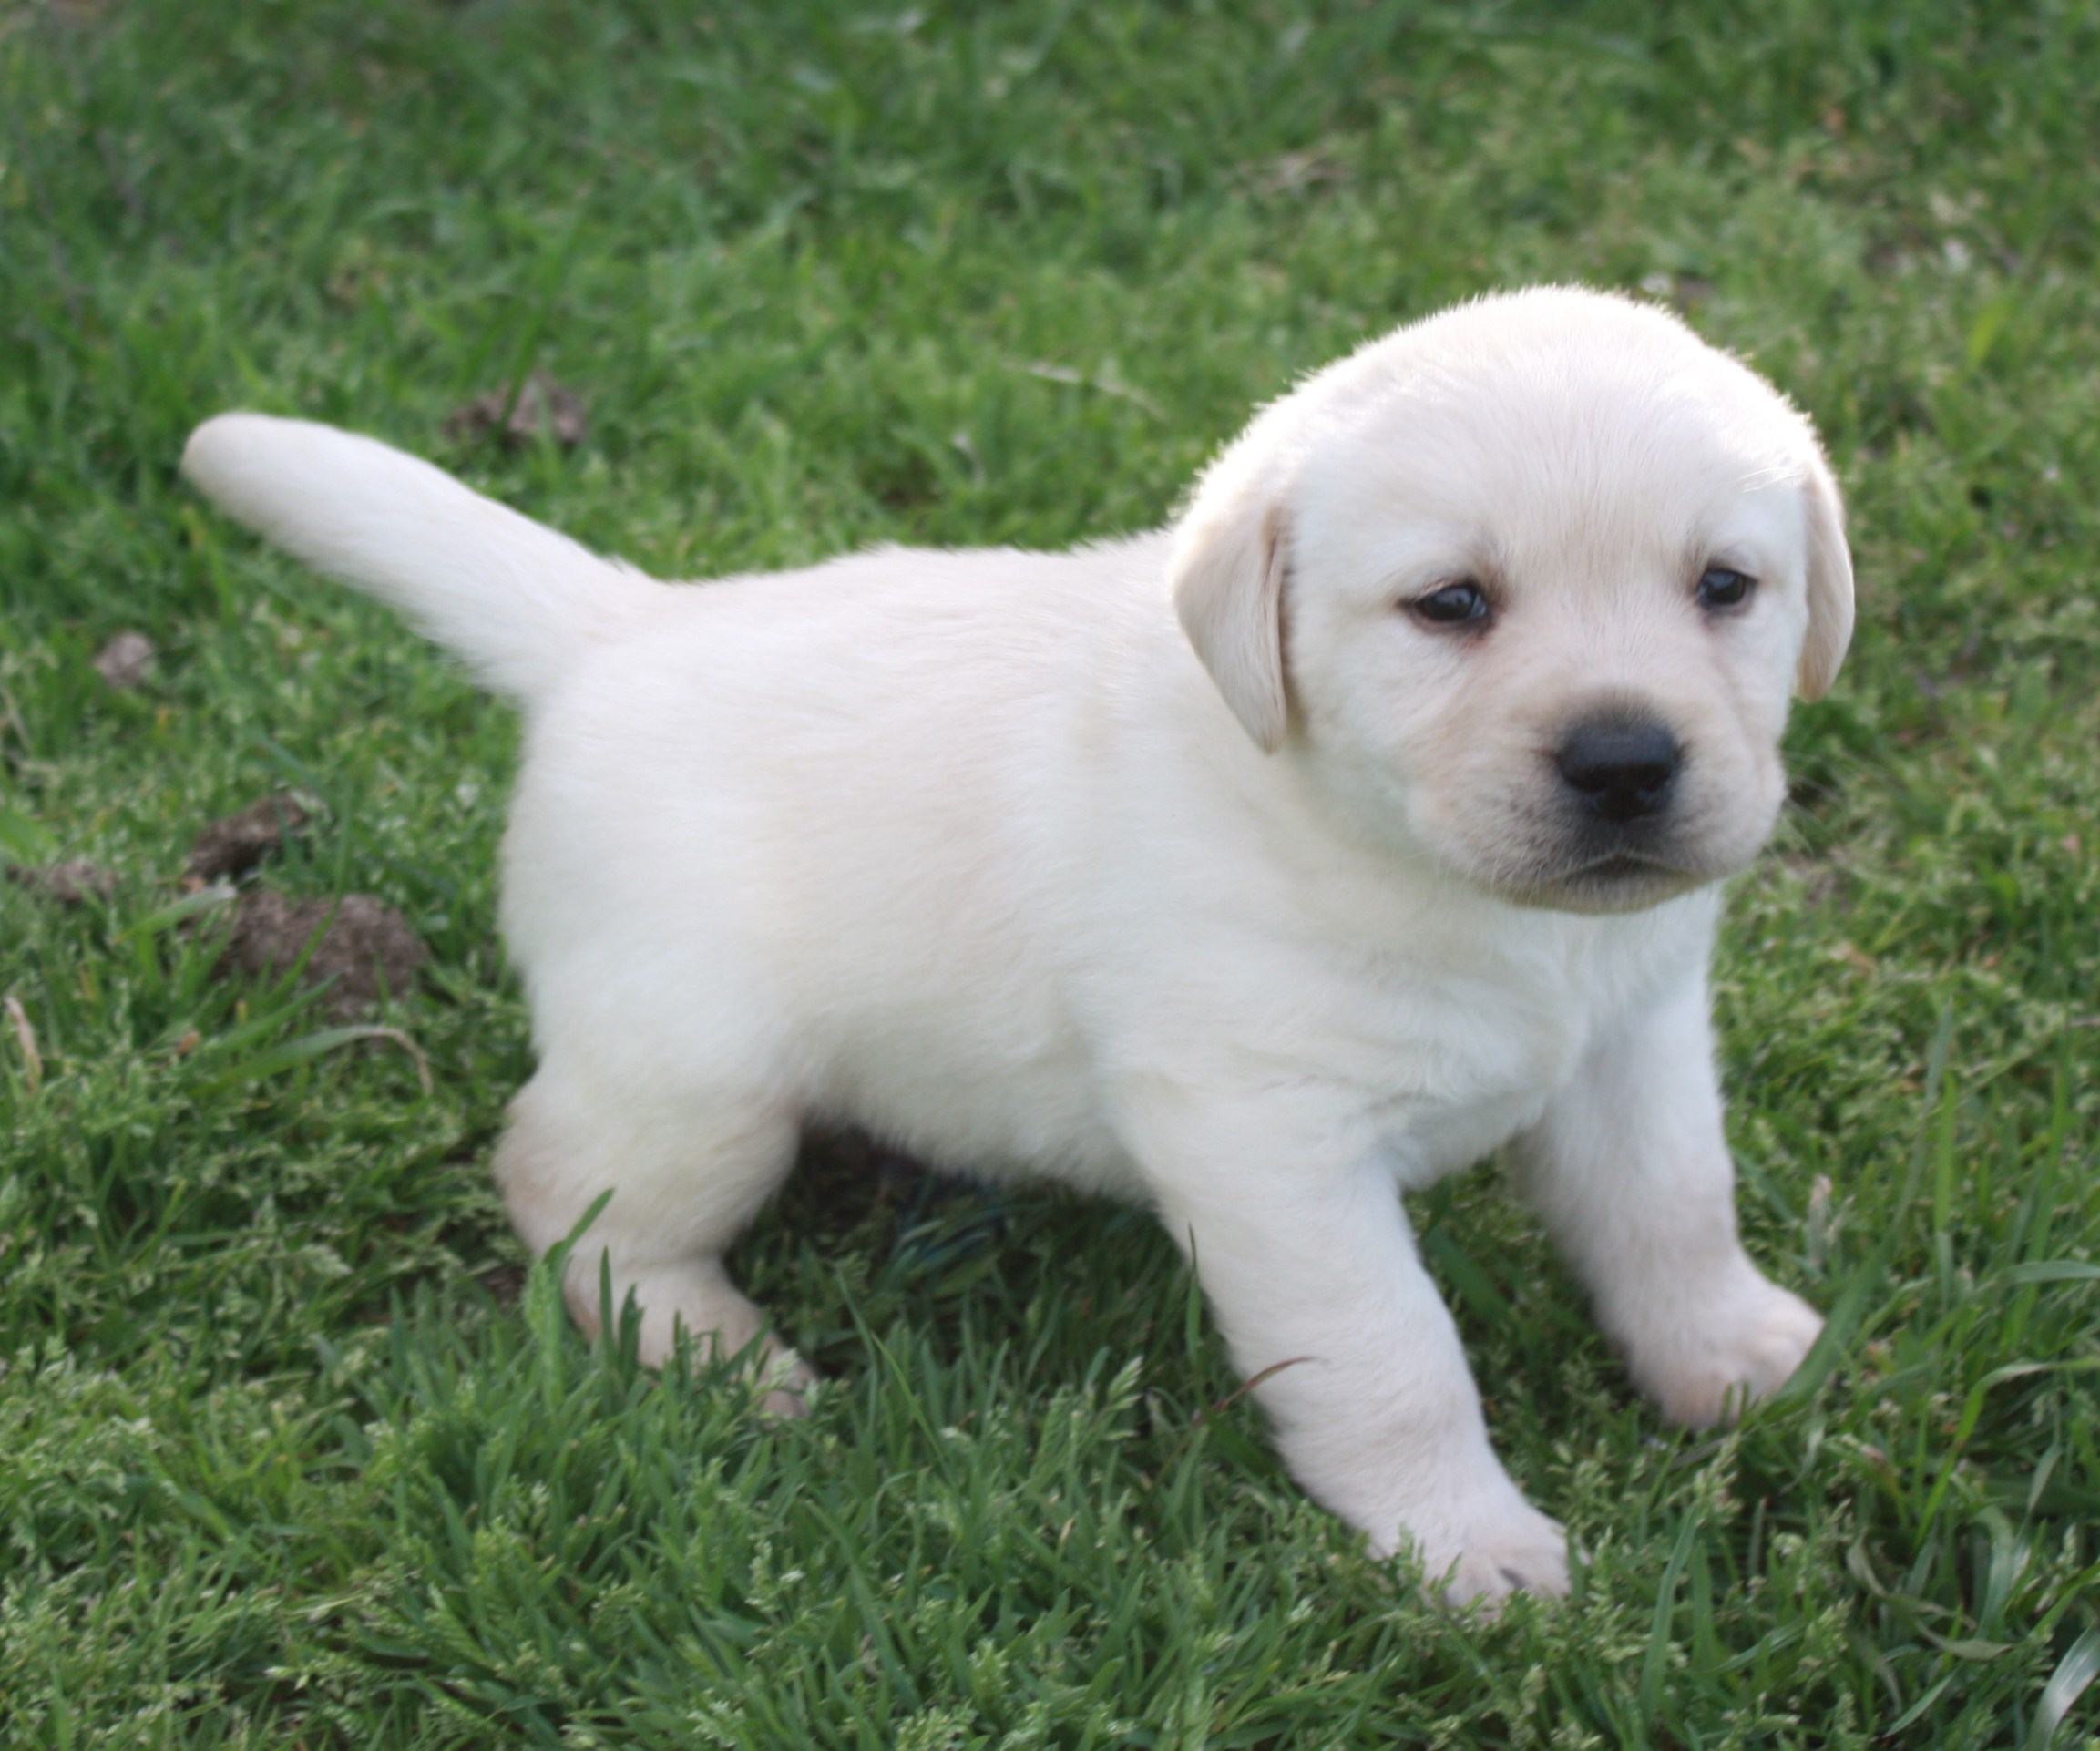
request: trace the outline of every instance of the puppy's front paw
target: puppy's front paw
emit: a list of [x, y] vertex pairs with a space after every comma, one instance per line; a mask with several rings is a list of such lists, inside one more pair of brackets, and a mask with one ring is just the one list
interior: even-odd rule
[[1801, 1299], [1767, 1279], [1746, 1262], [1726, 1292], [1703, 1306], [1685, 1309], [1675, 1326], [1659, 1340], [1630, 1350], [1629, 1360], [1636, 1381], [1670, 1421], [1700, 1429], [1734, 1418], [1749, 1402], [1771, 1396], [1795, 1373], [1822, 1328], [1823, 1318]]
[[1509, 1500], [1480, 1504], [1475, 1513], [1439, 1517], [1434, 1525], [1404, 1527], [1402, 1536], [1420, 1558], [1427, 1580], [1440, 1587], [1445, 1602], [1456, 1607], [1481, 1601], [1491, 1612], [1512, 1592], [1524, 1592], [1552, 1598], [1564, 1597], [1570, 1589], [1566, 1534], [1559, 1522], [1537, 1511], [1512, 1491]]

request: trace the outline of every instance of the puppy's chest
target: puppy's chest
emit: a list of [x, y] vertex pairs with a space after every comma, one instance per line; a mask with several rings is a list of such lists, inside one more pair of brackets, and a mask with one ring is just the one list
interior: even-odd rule
[[1551, 1097], [1578, 1075], [1598, 1039], [1624, 1018], [1629, 997], [1618, 980], [1602, 977], [1582, 956], [1570, 956], [1554, 963], [1418, 978], [1384, 998], [1389, 1021], [1380, 1091], [1373, 1101], [1373, 1124], [1405, 1183], [1424, 1183], [1469, 1165], [1540, 1120]]

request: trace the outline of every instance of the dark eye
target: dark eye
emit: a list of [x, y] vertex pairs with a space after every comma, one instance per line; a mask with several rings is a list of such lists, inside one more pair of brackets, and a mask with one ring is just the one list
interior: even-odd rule
[[1470, 579], [1463, 579], [1439, 588], [1408, 604], [1412, 612], [1424, 620], [1439, 625], [1455, 625], [1483, 622], [1490, 615], [1490, 605], [1485, 593], [1479, 584]]
[[1704, 571], [1698, 582], [1695, 598], [1703, 608], [1716, 609], [1736, 607], [1746, 600], [1755, 587], [1756, 579], [1748, 575], [1725, 567], [1712, 567]]

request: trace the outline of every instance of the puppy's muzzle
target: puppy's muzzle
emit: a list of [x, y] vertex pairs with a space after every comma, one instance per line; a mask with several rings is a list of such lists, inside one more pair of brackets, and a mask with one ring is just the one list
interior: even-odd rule
[[1583, 720], [1566, 732], [1552, 756], [1568, 793], [1580, 814], [1607, 823], [1623, 825], [1660, 814], [1669, 807], [1683, 763], [1683, 749], [1670, 728], [1651, 717], [1615, 714]]

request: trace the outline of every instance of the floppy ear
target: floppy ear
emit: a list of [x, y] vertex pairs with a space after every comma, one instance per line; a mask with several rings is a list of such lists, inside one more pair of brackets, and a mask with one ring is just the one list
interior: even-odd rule
[[1184, 632], [1230, 708], [1263, 753], [1273, 753], [1283, 742], [1287, 719], [1282, 643], [1281, 604], [1287, 563], [1288, 528], [1283, 507], [1271, 495], [1241, 482], [1221, 493], [1208, 482], [1182, 525], [1168, 577], [1175, 607]]
[[1808, 621], [1797, 671], [1796, 689], [1800, 698], [1812, 701], [1821, 697], [1831, 685], [1849, 642], [1855, 619], [1855, 593], [1851, 560], [1843, 528], [1843, 511], [1837, 487], [1827, 464], [1819, 454], [1812, 459], [1804, 485], [1808, 548], [1807, 598]]

